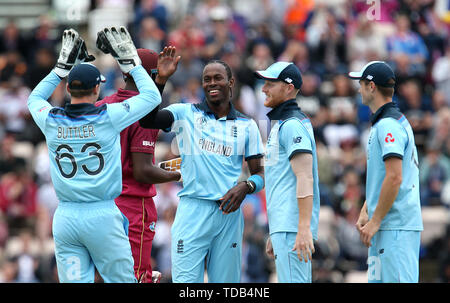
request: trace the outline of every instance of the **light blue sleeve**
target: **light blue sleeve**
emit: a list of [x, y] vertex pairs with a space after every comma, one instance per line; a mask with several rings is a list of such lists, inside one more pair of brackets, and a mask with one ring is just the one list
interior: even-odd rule
[[165, 129], [163, 130], [167, 132], [173, 131], [178, 131], [179, 127], [183, 126], [184, 121], [187, 117], [187, 110], [193, 105], [189, 104], [182, 104], [178, 103], [176, 104], [172, 104], [164, 108], [163, 110], [168, 110], [172, 115], [174, 119], [174, 121], [172, 124], [171, 128]]
[[161, 103], [161, 96], [159, 91], [153, 81], [142, 66], [138, 65], [131, 70], [130, 73], [134, 80], [139, 91], [139, 94], [124, 101], [119, 103], [107, 104], [107, 111], [112, 122], [113, 127], [119, 132], [140, 119], [150, 112]]
[[289, 160], [297, 153], [312, 153], [312, 144], [309, 133], [303, 124], [299, 120], [295, 119], [289, 119], [282, 124], [280, 129], [279, 136], [279, 143], [281, 147], [285, 150], [288, 156]]
[[182, 120], [186, 118], [186, 115], [187, 107], [193, 106], [190, 104], [182, 104], [176, 103], [178, 104], [172, 104], [163, 109], [165, 110], [169, 110], [172, 114], [174, 118], [174, 121]]
[[254, 120], [250, 120], [250, 122], [249, 127], [245, 130], [247, 130], [247, 135], [245, 149], [245, 160], [247, 161], [253, 158], [255, 158], [260, 157], [264, 155], [264, 151], [262, 141], [261, 135], [258, 127], [255, 121]]
[[45, 123], [49, 112], [53, 107], [47, 100], [52, 95], [54, 91], [61, 81], [58, 75], [52, 71], [33, 89], [30, 95], [27, 102], [28, 108], [34, 120], [44, 134], [45, 127]]
[[399, 121], [393, 118], [386, 118], [381, 120], [376, 124], [377, 130], [377, 139], [381, 147], [383, 161], [392, 156], [397, 157], [402, 159], [405, 151], [408, 140], [408, 136], [406, 131]]

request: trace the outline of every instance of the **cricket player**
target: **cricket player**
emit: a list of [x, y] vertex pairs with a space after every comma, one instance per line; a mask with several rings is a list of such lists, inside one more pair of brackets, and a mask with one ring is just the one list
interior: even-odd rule
[[[83, 42], [76, 31], [72, 29], [64, 31], [62, 39], [62, 48], [55, 68], [33, 90], [28, 100], [28, 106], [33, 118], [45, 136], [49, 152], [52, 180], [59, 200], [59, 204], [53, 219], [53, 233], [59, 282], [93, 282], [96, 268], [105, 282], [136, 282], [133, 270], [133, 260], [127, 234], [128, 222], [117, 207], [113, 200], [122, 192], [122, 185], [120, 155], [120, 132], [125, 128], [144, 116], [161, 103], [161, 96], [153, 81], [142, 66], [135, 47], [127, 30], [123, 27], [117, 29], [113, 27], [103, 29], [110, 52], [118, 62], [122, 72], [132, 75], [140, 94], [122, 102], [95, 107], [94, 103], [98, 98], [100, 90], [99, 84], [105, 79], [95, 66], [87, 63], [82, 63], [75, 66]], [[67, 90], [71, 95], [71, 103], [64, 108], [53, 107], [47, 100], [63, 78], [67, 77]]]
[[418, 156], [412, 129], [408, 121], [392, 101], [394, 92], [395, 78], [394, 71], [383, 61], [371, 61], [361, 71], [349, 73], [349, 78], [359, 80], [362, 102], [369, 107], [372, 113], [371, 121], [372, 125], [367, 146], [367, 161], [366, 200], [362, 208], [356, 226], [360, 234], [361, 241], [369, 248], [368, 267], [368, 282], [379, 282], [398, 283], [402, 282], [417, 283], [419, 275], [419, 262], [420, 234], [423, 229], [420, 204]]
[[[165, 170], [155, 166], [154, 152], [159, 129], [144, 129], [136, 122], [120, 132], [122, 173], [122, 194], [115, 199], [116, 204], [129, 221], [128, 235], [134, 260], [134, 270], [136, 278], [141, 282], [151, 283], [154, 279], [159, 280], [160, 272], [152, 272], [151, 259], [152, 242], [154, 237], [157, 219], [157, 213], [153, 197], [157, 194], [155, 184], [179, 180], [181, 176], [179, 172]], [[154, 80], [161, 94], [168, 78], [175, 72], [177, 64], [180, 58], [175, 56], [176, 48], [167, 46], [160, 54], [147, 49], [136, 49], [145, 70]], [[97, 102], [96, 106], [121, 102], [139, 94], [135, 81], [130, 75], [124, 75], [125, 87], [117, 92]], [[97, 44], [102, 44], [100, 40]]]
[[[175, 283], [200, 283], [204, 281], [205, 261], [209, 282], [217, 283], [240, 283], [243, 227], [243, 218], [240, 205], [247, 194], [258, 192], [264, 187], [263, 170], [261, 162], [263, 155], [262, 141], [256, 122], [236, 110], [230, 100], [234, 84], [234, 79], [230, 68], [225, 62], [216, 60], [208, 63], [203, 70], [202, 84], [206, 99], [198, 104], [173, 104], [159, 111], [150, 119], [145, 118], [140, 120], [141, 127], [157, 128], [175, 132], [177, 142], [181, 157], [181, 173], [183, 181], [183, 188], [178, 194], [180, 199], [172, 229], [172, 278]], [[237, 182], [241, 173], [244, 158], [248, 165], [251, 176], [245, 181]]]
[[255, 72], [256, 77], [265, 80], [262, 90], [266, 97], [263, 105], [273, 109], [267, 114], [273, 125], [266, 145], [266, 151], [264, 164], [265, 170], [266, 195], [270, 237], [267, 241], [266, 250], [267, 254], [275, 259], [278, 282], [283, 283], [312, 283], [312, 255], [315, 251], [313, 240], [317, 240], [319, 212], [320, 205], [319, 185], [316, 146], [311, 122], [298, 106], [296, 101], [296, 97], [302, 84], [302, 77], [299, 69], [292, 62], [276, 62], [264, 70]]

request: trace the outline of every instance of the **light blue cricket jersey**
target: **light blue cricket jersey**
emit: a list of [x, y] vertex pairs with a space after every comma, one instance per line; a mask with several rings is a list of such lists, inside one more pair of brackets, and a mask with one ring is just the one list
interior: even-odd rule
[[299, 214], [297, 195], [297, 179], [291, 167], [290, 160], [296, 153], [311, 153], [313, 157], [313, 176], [314, 180], [313, 197], [313, 207], [310, 225], [313, 238], [317, 240], [320, 203], [319, 181], [316, 148], [312, 125], [307, 117], [300, 109], [295, 100], [290, 100], [283, 103], [269, 112], [268, 116], [272, 122], [275, 122], [270, 132], [269, 138], [266, 146], [265, 163], [265, 185], [267, 201], [267, 209], [270, 235], [276, 232], [298, 232]]
[[263, 157], [263, 147], [260, 133], [255, 121], [238, 112], [230, 102], [231, 109], [228, 116], [217, 119], [205, 101], [198, 104], [174, 104], [163, 109], [170, 111], [175, 119], [170, 129], [176, 134], [176, 138], [181, 158], [181, 173], [183, 177], [183, 188], [177, 195], [181, 197], [186, 196], [200, 199], [217, 200], [236, 184], [242, 171], [243, 159], [248, 160], [254, 158]]
[[161, 96], [156, 86], [142, 66], [136, 66], [130, 73], [133, 77], [139, 90], [140, 94], [121, 103], [107, 104], [97, 107], [93, 104], [69, 104], [64, 108], [54, 107], [46, 101], [51, 95], [61, 80], [53, 71], [42, 80], [31, 93], [28, 100], [28, 106], [34, 120], [46, 137], [51, 166], [51, 176], [57, 196], [60, 201], [84, 202], [94, 201], [111, 200], [117, 197], [122, 191], [122, 185], [120, 131], [140, 119], [161, 103]]
[[383, 180], [385, 176], [385, 168], [384, 161], [390, 157], [397, 157], [402, 159], [402, 182], [397, 196], [391, 208], [382, 221], [380, 230], [414, 230], [419, 231], [423, 230], [423, 226], [421, 214], [419, 187], [419, 174], [417, 150], [415, 144], [413, 131], [408, 121], [405, 117], [398, 109], [393, 102], [389, 102], [378, 109], [376, 113], [371, 117], [372, 125], [367, 146], [367, 166], [366, 189], [366, 203], [368, 210], [369, 218], [371, 218], [376, 208], [378, 201]]

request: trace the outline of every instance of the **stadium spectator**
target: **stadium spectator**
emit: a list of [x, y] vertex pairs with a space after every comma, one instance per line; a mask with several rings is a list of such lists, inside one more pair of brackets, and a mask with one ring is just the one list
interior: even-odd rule
[[[168, 30], [168, 24], [167, 9], [161, 1], [157, 0], [140, 0], [140, 5], [136, 7], [135, 13], [134, 20], [136, 28], [139, 28], [145, 18], [152, 17], [156, 22], [157, 27], [166, 34]], [[155, 49], [154, 47], [149, 49]]]
[[441, 196], [442, 191], [445, 184], [450, 177], [450, 160], [442, 154], [438, 146], [436, 145], [428, 145], [425, 156], [420, 163], [420, 175], [421, 201], [422, 205], [427, 205], [431, 206], [442, 205]]
[[5, 27], [0, 35], [0, 54], [12, 51], [17, 52], [21, 55], [22, 58], [27, 58], [27, 54], [28, 54], [30, 50], [26, 40], [14, 21], [15, 20], [10, 20]]
[[443, 92], [445, 96], [447, 106], [450, 106], [450, 40], [448, 40], [445, 50], [444, 56], [438, 58], [432, 66], [432, 79], [435, 84], [437, 90], [439, 90]]
[[389, 56], [389, 60], [392, 64], [396, 73], [403, 77], [408, 76], [423, 76], [426, 71], [426, 61], [430, 56], [421, 36], [411, 30], [411, 22], [407, 15], [399, 13], [396, 17], [396, 30], [394, 34], [388, 37], [387, 45]]

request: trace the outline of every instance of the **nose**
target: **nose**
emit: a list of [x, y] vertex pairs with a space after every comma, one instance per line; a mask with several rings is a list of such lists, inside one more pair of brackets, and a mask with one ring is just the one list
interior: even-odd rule
[[265, 93], [267, 92], [267, 87], [265, 83], [262, 88], [262, 92]]

